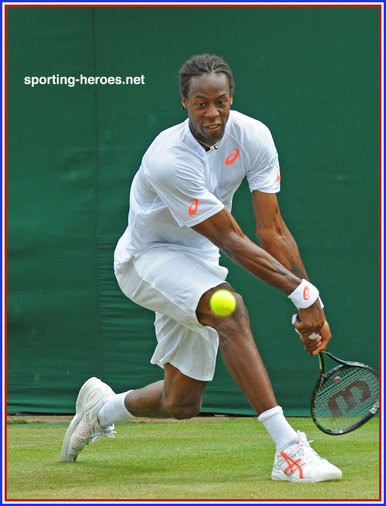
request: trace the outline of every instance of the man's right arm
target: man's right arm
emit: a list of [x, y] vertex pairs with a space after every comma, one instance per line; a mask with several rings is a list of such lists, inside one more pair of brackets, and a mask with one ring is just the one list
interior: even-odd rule
[[220, 249], [236, 263], [240, 265], [259, 278], [271, 285], [279, 289], [288, 295], [300, 284], [301, 280], [284, 267], [268, 253], [253, 242], [243, 233], [233, 216], [225, 208], [223, 210], [192, 228], [209, 239]]
[[[282, 291], [288, 296], [299, 286], [302, 280], [292, 273], [282, 265], [272, 256], [253, 242], [244, 234], [234, 218], [225, 208], [223, 210], [191, 228], [211, 240], [215, 245], [235, 262], [263, 281]], [[320, 306], [318, 301], [317, 301], [306, 309], [301, 310], [301, 315], [302, 321], [298, 328], [302, 334], [307, 336], [313, 332], [318, 333], [325, 320], [324, 313]]]

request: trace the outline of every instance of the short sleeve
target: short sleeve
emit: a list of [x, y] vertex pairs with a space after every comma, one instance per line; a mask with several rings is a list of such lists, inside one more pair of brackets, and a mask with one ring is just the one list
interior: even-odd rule
[[221, 211], [224, 207], [221, 201], [208, 190], [205, 185], [204, 169], [200, 167], [193, 167], [180, 162], [172, 166], [165, 165], [154, 167], [146, 172], [149, 181], [154, 190], [175, 219], [179, 226], [186, 226], [191, 227], [198, 224]]
[[270, 131], [266, 126], [258, 121], [258, 127], [248, 137], [248, 141], [250, 152], [256, 154], [252, 161], [251, 166], [247, 173], [247, 178], [250, 191], [257, 190], [267, 193], [276, 193], [280, 191], [280, 182], [281, 178], [279, 160], [278, 154]]

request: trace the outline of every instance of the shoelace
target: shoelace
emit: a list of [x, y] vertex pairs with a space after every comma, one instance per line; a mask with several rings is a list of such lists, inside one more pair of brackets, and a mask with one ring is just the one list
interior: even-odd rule
[[91, 436], [91, 441], [94, 445], [101, 437], [115, 438], [116, 432], [115, 430], [107, 428], [103, 429], [101, 429], [103, 430], [92, 435]]
[[90, 441], [94, 443], [99, 440], [102, 436], [111, 438], [115, 438], [116, 431], [114, 431], [114, 425], [109, 426], [104, 428], [99, 425], [95, 416], [89, 423], [82, 427], [76, 429], [77, 438], [85, 447]]
[[307, 455], [309, 462], [311, 462], [324, 461], [325, 459], [319, 456], [315, 451], [310, 445], [313, 441], [314, 440], [309, 440], [309, 441], [305, 438], [300, 438], [299, 443], [300, 444], [301, 444], [307, 448]]

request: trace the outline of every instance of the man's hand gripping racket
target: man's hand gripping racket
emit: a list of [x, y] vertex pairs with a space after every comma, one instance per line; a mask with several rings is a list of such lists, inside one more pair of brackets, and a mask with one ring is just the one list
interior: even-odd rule
[[[375, 370], [365, 364], [358, 362], [345, 361], [334, 356], [325, 349], [318, 353], [319, 363], [319, 376], [311, 397], [311, 415], [314, 422], [319, 429], [328, 434], [333, 435], [344, 434], [356, 429], [365, 423], [376, 414], [379, 408], [379, 377]], [[325, 373], [325, 365], [324, 356], [327, 356], [338, 365], [334, 367]], [[292, 324], [301, 322], [298, 314], [292, 317]], [[314, 333], [307, 338], [317, 340], [319, 335]]]

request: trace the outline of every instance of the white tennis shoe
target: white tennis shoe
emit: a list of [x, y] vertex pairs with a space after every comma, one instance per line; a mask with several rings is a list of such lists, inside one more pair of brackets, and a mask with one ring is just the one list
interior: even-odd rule
[[103, 436], [113, 438], [116, 433], [113, 425], [103, 428], [99, 425], [97, 416], [100, 409], [115, 393], [109, 386], [97, 378], [92, 377], [82, 386], [79, 392], [76, 403], [76, 413], [68, 428], [64, 438], [61, 454], [61, 462], [74, 462], [79, 454], [90, 442], [96, 443], [99, 438]]
[[280, 452], [276, 452], [272, 473], [272, 480], [309, 483], [321, 482], [322, 481], [341, 480], [342, 476], [341, 470], [318, 455], [311, 447], [304, 432], [297, 431], [299, 437], [299, 441]]

